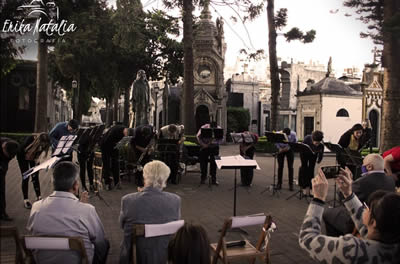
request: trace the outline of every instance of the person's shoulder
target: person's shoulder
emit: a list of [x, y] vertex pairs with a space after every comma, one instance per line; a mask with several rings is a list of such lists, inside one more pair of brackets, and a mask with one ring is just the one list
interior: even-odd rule
[[167, 192], [161, 192], [165, 195], [163, 196], [170, 198], [168, 199], [180, 201], [181, 199], [182, 198], [178, 195], [173, 193]]
[[135, 200], [142, 196], [144, 194], [141, 192], [135, 192], [137, 193], [132, 193], [124, 195], [121, 199], [122, 202], [131, 201]]

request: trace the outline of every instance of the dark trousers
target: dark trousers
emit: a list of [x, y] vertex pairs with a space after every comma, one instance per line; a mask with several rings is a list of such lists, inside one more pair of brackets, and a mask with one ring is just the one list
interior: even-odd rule
[[78, 160], [80, 167], [80, 176], [82, 187], [83, 189], [87, 190], [86, 183], [86, 170], [88, 175], [90, 185], [93, 185], [93, 169], [94, 153], [92, 152], [88, 154], [87, 153], [79, 154], [78, 155]]
[[118, 149], [113, 148], [115, 149], [109, 150], [111, 149], [102, 149], [102, 155], [103, 171], [102, 169], [103, 174], [103, 178], [105, 182], [107, 185], [111, 184], [110, 174], [112, 173], [114, 182], [114, 185], [118, 184], [120, 179], [119, 174], [119, 154]]
[[[31, 177], [35, 193], [37, 197], [41, 196], [40, 185], [39, 176], [39, 172], [36, 172], [29, 177], [25, 179], [22, 178], [22, 186], [21, 184], [23, 196], [24, 199], [28, 199], [29, 180]], [[24, 172], [35, 166], [35, 162], [33, 161], [29, 161], [22, 157], [21, 156], [17, 156], [17, 160], [20, 168], [21, 173], [21, 177]]]
[[210, 174], [213, 181], [217, 180], [216, 179], [216, 169], [215, 156], [220, 154], [219, 153], [219, 146], [215, 146], [217, 147], [213, 147], [205, 148], [200, 150], [199, 157], [201, 173], [201, 180], [205, 180], [207, 178], [208, 166], [208, 160], [210, 163]]
[[278, 184], [281, 185], [282, 185], [282, 180], [284, 164], [284, 159], [286, 155], [287, 160], [288, 172], [289, 181], [289, 185], [292, 186], [293, 184], [293, 170], [294, 154], [292, 150], [289, 150], [289, 151], [281, 153], [280, 152], [277, 156], [278, 164]]
[[317, 157], [313, 155], [304, 155], [300, 154], [301, 162], [301, 166], [299, 172], [299, 184], [301, 188], [305, 188], [310, 187], [308, 188], [312, 188], [311, 181], [314, 176], [314, 171]]
[[[242, 168], [240, 169], [241, 177], [241, 181], [242, 185], [248, 186], [251, 185], [254, 173], [253, 168]], [[241, 155], [245, 158], [253, 159], [254, 155], [255, 149], [254, 147], [249, 147], [251, 148], [247, 149], [245, 153], [241, 153]]]
[[5, 187], [5, 183], [7, 171], [7, 169], [3, 168], [0, 165], [0, 216], [1, 216], [6, 213], [6, 202], [5, 191], [6, 193]]

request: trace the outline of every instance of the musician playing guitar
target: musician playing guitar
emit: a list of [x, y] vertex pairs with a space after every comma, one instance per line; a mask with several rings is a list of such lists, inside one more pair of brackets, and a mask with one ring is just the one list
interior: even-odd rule
[[[150, 161], [151, 161], [150, 156], [152, 145], [154, 145], [154, 140], [155, 134], [153, 131], [153, 126], [149, 125], [141, 125], [136, 127], [134, 131], [134, 135], [131, 141], [131, 145], [134, 150], [135, 154], [137, 158], [138, 165], [143, 166]], [[143, 187], [143, 172], [139, 169], [135, 172], [137, 186]]]
[[210, 161], [210, 173], [213, 186], [219, 184], [216, 178], [216, 168], [215, 155], [219, 155], [219, 146], [223, 141], [223, 139], [217, 139], [210, 137], [206, 137], [201, 133], [203, 128], [220, 128], [215, 121], [210, 123], [203, 125], [200, 129], [197, 134], [197, 138], [199, 143], [201, 147], [199, 157], [200, 161], [201, 177], [201, 184], [205, 184], [207, 176], [208, 166], [208, 161]]

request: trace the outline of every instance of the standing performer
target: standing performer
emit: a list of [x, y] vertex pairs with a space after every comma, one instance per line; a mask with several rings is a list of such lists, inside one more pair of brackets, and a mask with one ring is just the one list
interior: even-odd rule
[[[152, 139], [155, 140], [155, 134], [153, 131], [153, 126], [149, 125], [141, 125], [134, 129], [133, 137], [131, 140], [131, 145], [135, 152], [135, 156], [138, 160], [137, 159], [138, 165], [142, 167], [151, 160], [150, 157], [150, 153], [154, 144], [153, 145]], [[140, 168], [136, 172], [136, 183], [138, 187], [144, 187], [143, 176], [143, 172]]]
[[164, 161], [170, 169], [171, 171], [168, 181], [173, 184], [177, 184], [176, 178], [178, 171], [180, 156], [181, 144], [185, 141], [184, 134], [184, 125], [179, 125], [171, 124], [161, 128], [159, 136], [160, 139], [173, 139], [178, 140], [176, 145], [166, 144], [168, 145], [163, 145], [159, 143], [159, 151], [161, 147], [161, 152], [165, 150], [167, 154], [163, 154]]
[[79, 127], [79, 124], [77, 120], [73, 119], [68, 122], [61, 122], [57, 123], [49, 133], [50, 138], [52, 146], [52, 150], [54, 151], [57, 146], [58, 142], [61, 138], [63, 136], [70, 135], [74, 133]]
[[[286, 155], [288, 168], [289, 186], [289, 190], [293, 192], [293, 172], [294, 154], [289, 145], [288, 144], [280, 143], [276, 143], [276, 147], [278, 148], [278, 153], [277, 157], [278, 163], [278, 184], [276, 185], [276, 189], [279, 190], [282, 188], [282, 182], [284, 163], [284, 159]], [[288, 142], [296, 143], [297, 141], [296, 133], [295, 132], [290, 130], [290, 128], [286, 128], [282, 130], [288, 137]]]
[[100, 143], [100, 147], [102, 154], [103, 171], [103, 176], [105, 183], [107, 186], [107, 190], [112, 190], [113, 187], [111, 183], [110, 175], [112, 171], [114, 181], [114, 185], [117, 189], [121, 188], [120, 184], [119, 169], [119, 152], [117, 148], [115, 148], [117, 144], [124, 136], [128, 136], [128, 128], [122, 125], [114, 125], [104, 134], [102, 139]]
[[[251, 137], [252, 138], [252, 142], [250, 143], [246, 143], [244, 139], [239, 146], [240, 151], [240, 155], [244, 157], [244, 158], [248, 158], [253, 159], [255, 151], [255, 145], [258, 141], [258, 135], [252, 132], [247, 131], [242, 133], [244, 134]], [[254, 174], [253, 168], [241, 168], [240, 173], [241, 171], [241, 182], [242, 186], [251, 186], [253, 177], [253, 172]]]
[[305, 136], [303, 143], [309, 146], [314, 153], [315, 154], [309, 153], [305, 153], [301, 152], [300, 154], [301, 162], [301, 166], [299, 172], [299, 184], [305, 195], [310, 196], [311, 181], [314, 175], [315, 164], [321, 162], [323, 158], [324, 149], [324, 145], [322, 144], [323, 136], [323, 132], [316, 130], [310, 135]]
[[80, 168], [80, 178], [82, 187], [85, 191], [89, 191], [87, 188], [86, 183], [86, 170], [88, 175], [90, 187], [90, 191], [94, 191], [95, 190], [94, 186], [93, 177], [93, 167], [94, 155], [94, 151], [91, 147], [91, 140], [92, 140], [89, 133], [90, 129], [86, 129], [81, 136], [79, 141], [78, 152], [78, 160]]
[[[346, 148], [354, 153], [351, 154], [353, 155], [358, 155], [357, 152], [360, 151], [363, 146], [364, 143], [362, 139], [363, 131], [363, 126], [360, 124], [355, 124], [352, 128], [346, 131], [340, 138], [338, 144], [344, 148]], [[354, 178], [354, 180], [358, 179], [360, 177], [361, 171], [357, 170], [357, 168], [355, 164], [347, 164], [349, 163], [349, 159], [348, 158], [343, 156], [344, 155], [338, 155], [337, 158], [338, 163], [344, 168], [346, 166], [350, 169]]]
[[4, 137], [0, 137], [0, 220], [9, 221], [13, 220], [6, 212], [6, 192], [5, 188], [6, 182], [6, 176], [8, 169], [8, 164], [10, 160], [12, 160], [17, 153], [19, 145], [16, 141]]
[[146, 74], [144, 70], [139, 70], [137, 73], [137, 77], [133, 84], [133, 89], [131, 101], [132, 103], [132, 111], [135, 112], [135, 128], [141, 125], [145, 125], [149, 124], [150, 108], [150, 88], [148, 82], [146, 78]]
[[[24, 142], [20, 146], [19, 150], [17, 154], [17, 158], [21, 173], [21, 177], [23, 173], [39, 164], [38, 160], [40, 155], [44, 150], [46, 157], [50, 146], [50, 136], [46, 133], [41, 133], [38, 135], [32, 135], [25, 138]], [[22, 190], [24, 201], [24, 208], [31, 209], [32, 205], [28, 197], [28, 190], [29, 176], [25, 179], [22, 178]], [[37, 200], [41, 200], [41, 195], [39, 177], [39, 171], [30, 176], [32, 180], [33, 186], [36, 194]]]
[[219, 154], [219, 146], [223, 141], [223, 139], [208, 138], [204, 137], [201, 133], [201, 128], [221, 128], [216, 122], [212, 122], [209, 124], [202, 125], [197, 134], [197, 139], [201, 147], [199, 157], [200, 161], [201, 175], [201, 184], [205, 184], [207, 176], [208, 165], [208, 161], [210, 161], [210, 173], [213, 186], [214, 185], [219, 185], [219, 183], [216, 179], [216, 168], [215, 156]]

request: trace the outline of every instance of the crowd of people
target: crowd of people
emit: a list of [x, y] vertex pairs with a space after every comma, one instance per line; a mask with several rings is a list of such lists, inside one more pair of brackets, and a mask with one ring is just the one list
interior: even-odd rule
[[[28, 177], [22, 177], [21, 183], [24, 207], [31, 210], [27, 228], [30, 234], [79, 237], [83, 240], [90, 263], [106, 263], [110, 244], [105, 234], [103, 225], [94, 207], [88, 203], [88, 193], [94, 190], [92, 165], [93, 161], [93, 140], [97, 140], [102, 154], [103, 178], [108, 190], [121, 188], [118, 145], [125, 137], [136, 159], [135, 178], [139, 191], [122, 196], [119, 222], [124, 234], [120, 252], [120, 263], [132, 263], [132, 225], [137, 224], [161, 224], [181, 219], [181, 197], [163, 190], [169, 183], [176, 184], [179, 165], [173, 158], [164, 161], [150, 159], [157, 139], [174, 140], [176, 154], [170, 154], [180, 158], [184, 136], [184, 126], [171, 124], [161, 128], [158, 134], [151, 125], [143, 124], [132, 129], [116, 124], [104, 132], [100, 140], [92, 138], [84, 133], [79, 137], [78, 158], [79, 166], [72, 162], [72, 154], [66, 157], [54, 167], [52, 179], [54, 192], [42, 200], [38, 172]], [[300, 152], [299, 186], [304, 195], [312, 197], [299, 236], [299, 244], [314, 259], [323, 263], [355, 263], [359, 261], [367, 263], [398, 263], [400, 258], [400, 197], [395, 188], [399, 186], [400, 160], [400, 145], [381, 154], [369, 154], [362, 161], [362, 167], [350, 163], [345, 155], [337, 154], [337, 162], [342, 167], [335, 180], [339, 193], [340, 206], [333, 208], [325, 208], [328, 186], [328, 182], [321, 168], [314, 177], [315, 165], [323, 160], [324, 155], [323, 132], [317, 130], [305, 136], [302, 144], [310, 150]], [[196, 224], [186, 223], [173, 235], [151, 238], [137, 238], [137, 263], [210, 263], [209, 241], [204, 227]], [[42, 154], [47, 155], [50, 148], [54, 151], [62, 136], [75, 134], [79, 126], [76, 120], [57, 124], [49, 133], [41, 133], [26, 137], [22, 144], [6, 138], [0, 138], [0, 173], [1, 187], [0, 192], [1, 220], [12, 221], [6, 211], [5, 180], [9, 161], [16, 156], [21, 174], [38, 164]], [[197, 138], [200, 145], [199, 157], [200, 167], [200, 184], [205, 184], [208, 177], [212, 185], [218, 185], [215, 157], [219, 155], [219, 147], [224, 139], [219, 134], [217, 122], [211, 122], [198, 129]], [[294, 190], [294, 173], [293, 164], [297, 140], [295, 132], [286, 127], [282, 132], [287, 138], [286, 142], [276, 144], [278, 165], [278, 180], [275, 189], [282, 189], [284, 162], [286, 156], [290, 191]], [[367, 127], [357, 123], [341, 136], [338, 145], [349, 151], [358, 152], [370, 141]], [[43, 250], [34, 253], [38, 263], [75, 263], [79, 255], [63, 251], [51, 252]], [[254, 133], [247, 131], [242, 134], [252, 140], [240, 142], [239, 151], [243, 157], [253, 159], [258, 136]], [[243, 169], [241, 173], [242, 186], [252, 186], [253, 170]], [[37, 200], [34, 204], [28, 198], [29, 178], [32, 182]], [[86, 171], [89, 179], [89, 189], [86, 185]], [[326, 232], [322, 233], [324, 225]]]

